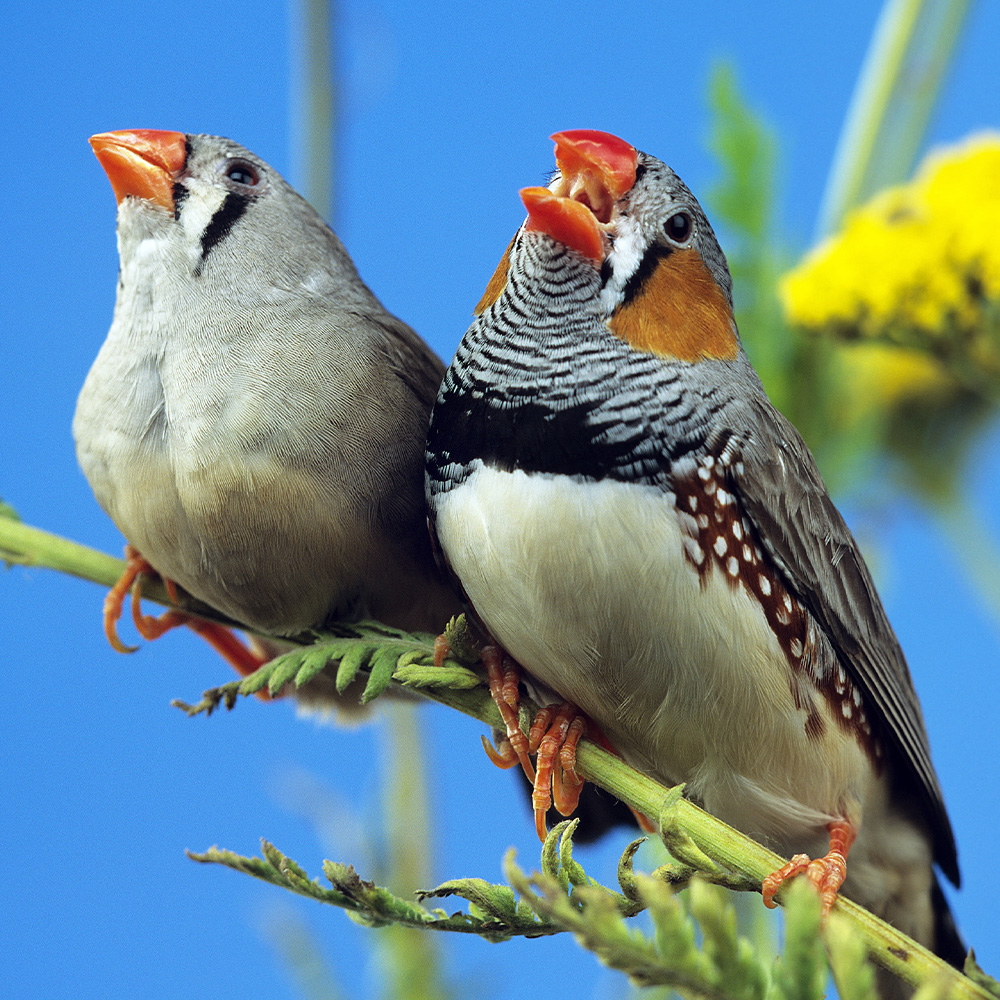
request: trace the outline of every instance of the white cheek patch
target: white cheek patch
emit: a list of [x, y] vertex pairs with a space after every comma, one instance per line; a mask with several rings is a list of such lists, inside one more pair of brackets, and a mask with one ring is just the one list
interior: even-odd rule
[[198, 184], [193, 179], [188, 178], [188, 194], [181, 205], [179, 221], [184, 233], [189, 255], [192, 259], [192, 263], [196, 263], [201, 258], [201, 240], [217, 211], [221, 208], [226, 196], [225, 190], [218, 186]]
[[615, 308], [621, 303], [624, 287], [638, 269], [643, 256], [644, 241], [636, 220], [631, 216], [621, 216], [618, 221], [614, 244], [606, 258], [606, 264], [612, 269], [607, 283], [601, 290], [601, 311], [604, 316], [609, 317]]

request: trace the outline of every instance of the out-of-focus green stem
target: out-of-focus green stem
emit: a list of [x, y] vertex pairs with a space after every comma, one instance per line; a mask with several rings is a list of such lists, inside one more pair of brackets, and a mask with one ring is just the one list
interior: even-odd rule
[[960, 492], [934, 507], [938, 522], [971, 581], [996, 621], [1000, 621], [1000, 550], [997, 546], [991, 528], [987, 526]]
[[909, 177], [956, 43], [970, 8], [971, 0], [886, 0], [860, 73], [835, 154], [818, 219], [818, 236], [824, 236], [837, 229], [846, 212], [881, 188]]
[[306, 198], [322, 217], [332, 222], [332, 212], [335, 204], [334, 187], [336, 96], [333, 68], [333, 47], [335, 8], [334, 0], [301, 0], [301, 49], [304, 61], [303, 88], [300, 101], [302, 140], [304, 148], [305, 174], [303, 186]]
[[[420, 716], [410, 705], [394, 704], [386, 698], [383, 708], [385, 735], [382, 752], [382, 790], [384, 825], [388, 855], [388, 882], [410, 893], [433, 884], [429, 848], [436, 842], [431, 832], [430, 799], [425, 764], [426, 759], [420, 729]], [[429, 1000], [443, 996], [438, 944], [433, 937], [411, 927], [396, 926], [385, 930], [379, 949], [386, 968], [384, 997]]]

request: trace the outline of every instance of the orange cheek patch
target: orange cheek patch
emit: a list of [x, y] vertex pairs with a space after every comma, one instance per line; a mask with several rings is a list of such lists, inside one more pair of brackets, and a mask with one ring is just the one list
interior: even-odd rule
[[497, 301], [506, 285], [509, 266], [509, 260], [511, 249], [516, 238], [516, 233], [505, 252], [474, 311], [474, 315], [478, 316]]
[[660, 260], [630, 301], [616, 311], [609, 324], [612, 333], [636, 349], [687, 362], [709, 359], [733, 360], [737, 357], [738, 347], [731, 310], [725, 296], [695, 249], [674, 251]]

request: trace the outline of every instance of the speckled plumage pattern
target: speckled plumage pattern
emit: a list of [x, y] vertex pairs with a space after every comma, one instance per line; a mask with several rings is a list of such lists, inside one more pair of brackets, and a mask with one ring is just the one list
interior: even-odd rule
[[522, 228], [510, 248], [506, 284], [466, 333], [441, 387], [427, 440], [427, 494], [438, 543], [484, 626], [532, 677], [586, 711], [626, 760], [668, 783], [687, 781], [689, 793], [716, 814], [787, 853], [824, 851], [825, 824], [844, 817], [860, 829], [843, 890], [924, 942], [956, 956], [957, 941], [934, 884], [932, 860], [957, 882], [956, 852], [911, 678], [864, 562], [797, 431], [772, 407], [745, 353], [687, 361], [637, 349], [613, 334], [615, 311], [630, 308], [651, 272], [677, 250], [662, 236], [664, 221], [682, 208], [694, 222], [690, 241], [731, 306], [731, 283], [723, 254], [698, 203], [671, 170], [654, 158], [639, 153], [636, 186], [623, 197], [601, 267], [543, 233]]

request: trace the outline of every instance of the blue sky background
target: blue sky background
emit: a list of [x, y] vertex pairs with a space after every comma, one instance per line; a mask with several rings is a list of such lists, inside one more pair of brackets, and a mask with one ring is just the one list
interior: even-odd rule
[[[182, 852], [217, 844], [253, 854], [263, 834], [316, 875], [323, 857], [355, 862], [366, 876], [376, 869], [362, 830], [377, 828], [381, 728], [338, 731], [296, 718], [293, 705], [246, 701], [231, 713], [189, 720], [168, 703], [229, 679], [224, 665], [194, 637], [175, 633], [127, 658], [110, 651], [100, 629], [101, 590], [47, 571], [0, 573], [0, 642], [4, 696], [0, 710], [0, 810], [4, 861], [0, 878], [0, 997], [299, 997], [265, 930], [288, 907], [307, 923], [345, 990], [356, 997], [380, 994], [372, 936], [341, 914], [222, 869], [196, 866]], [[365, 3], [349, 0], [339, 14], [341, 114], [335, 226], [373, 291], [448, 359], [523, 212], [516, 191], [540, 180], [553, 164], [550, 132], [582, 127], [605, 129], [668, 161], [698, 194], [717, 177], [707, 146], [706, 85], [714, 59], [732, 59], [751, 103], [771, 121], [781, 141], [781, 224], [800, 248], [807, 246], [833, 149], [877, 12], [870, 0], [837, 2], [571, 4]], [[113, 192], [85, 140], [99, 130], [144, 127], [224, 134], [246, 145], [300, 184], [294, 18], [279, 0], [242, 5], [164, 0], [150, 6], [107, 0], [97, 4], [6, 4], [0, 16], [4, 180], [0, 188], [3, 360], [0, 364], [0, 495], [29, 522], [116, 553], [123, 541], [97, 506], [76, 464], [69, 427], [76, 396], [111, 319], [117, 266]], [[996, 825], [1000, 815], [998, 630], [931, 519], [913, 503], [901, 501], [865, 535], [876, 540], [882, 593], [910, 661], [956, 833], [966, 888], [952, 896], [959, 923], [987, 971], [1000, 971], [1000, 922], [994, 897]], [[435, 707], [421, 710], [434, 786], [433, 881], [467, 874], [499, 880], [502, 853], [514, 844], [524, 865], [537, 864], [538, 845], [513, 781], [490, 766], [479, 748], [479, 725]], [[477, 940], [448, 941], [444, 968], [458, 996], [498, 997], [525, 992], [546, 964], [557, 963], [560, 986], [582, 997], [616, 996], [623, 982], [566, 939], [489, 945]], [[977, 4], [931, 127], [932, 143], [1000, 123], [995, 64], [1000, 4]], [[995, 427], [978, 443], [968, 469], [970, 502], [998, 537], [1000, 434]], [[599, 849], [579, 853], [592, 875], [608, 882], [630, 833], [620, 832]], [[336, 815], [318, 827], [309, 812]]]

